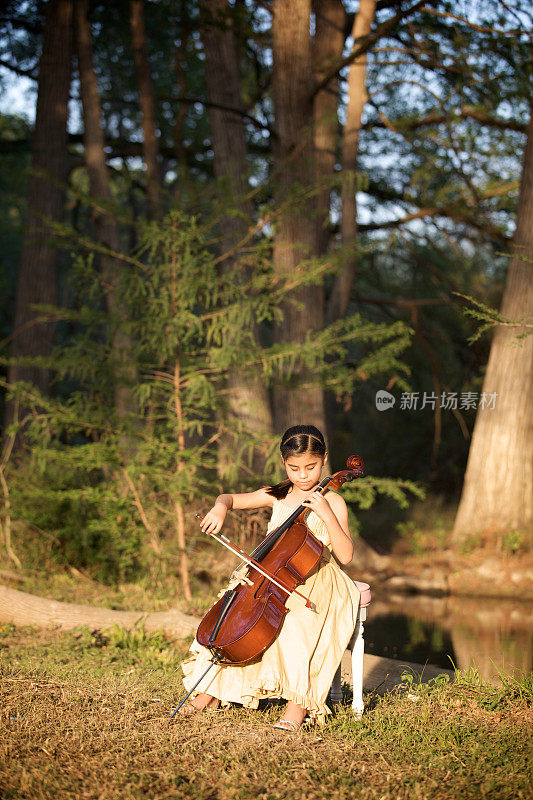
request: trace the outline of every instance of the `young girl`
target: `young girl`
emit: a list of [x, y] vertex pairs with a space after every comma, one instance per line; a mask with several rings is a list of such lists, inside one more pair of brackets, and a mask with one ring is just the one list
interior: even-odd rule
[[[229, 509], [273, 508], [267, 533], [276, 528], [302, 503], [311, 509], [305, 522], [313, 535], [326, 545], [318, 567], [298, 589], [315, 604], [315, 610], [311, 611], [291, 596], [285, 604], [289, 609], [278, 636], [257, 663], [241, 666], [214, 666], [200, 684], [193, 700], [182, 707], [181, 713], [186, 715], [217, 706], [219, 701], [240, 703], [249, 708], [257, 708], [260, 698], [283, 698], [288, 701], [283, 716], [274, 727], [292, 733], [299, 728], [307, 714], [321, 722], [329, 711], [325, 702], [333, 677], [354, 630], [359, 604], [359, 594], [354, 584], [331, 557], [331, 551], [342, 565], [349, 563], [353, 555], [353, 544], [349, 533], [347, 507], [341, 496], [329, 491], [324, 495], [313, 491], [319, 483], [327, 455], [324, 437], [315, 426], [298, 425], [288, 429], [282, 437], [280, 448], [287, 477], [282, 483], [249, 493], [220, 495], [200, 524], [206, 534], [219, 533]], [[190, 655], [182, 664], [185, 688], [189, 691], [209, 664], [211, 654], [194, 640]]]

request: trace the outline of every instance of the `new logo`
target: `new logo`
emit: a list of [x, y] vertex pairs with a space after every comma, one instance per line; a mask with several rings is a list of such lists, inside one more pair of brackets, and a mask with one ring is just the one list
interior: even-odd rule
[[380, 411], [388, 410], [394, 406], [396, 399], [393, 395], [385, 390], [377, 390], [375, 398], [375, 402], [376, 408]]

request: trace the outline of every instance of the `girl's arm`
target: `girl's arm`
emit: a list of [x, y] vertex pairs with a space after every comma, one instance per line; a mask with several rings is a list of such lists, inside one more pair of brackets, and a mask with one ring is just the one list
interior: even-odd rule
[[256, 491], [247, 493], [223, 494], [217, 497], [213, 506], [207, 513], [202, 520], [200, 526], [202, 531], [207, 534], [216, 534], [221, 530], [228, 511], [233, 508], [239, 510], [254, 509], [273, 506], [273, 497], [267, 493], [266, 487]]
[[348, 512], [346, 504], [341, 496], [330, 491], [326, 496], [317, 492], [312, 492], [306, 499], [303, 504], [309, 506], [326, 525], [334, 554], [342, 564], [349, 564], [353, 557], [354, 548], [349, 529], [348, 520]]

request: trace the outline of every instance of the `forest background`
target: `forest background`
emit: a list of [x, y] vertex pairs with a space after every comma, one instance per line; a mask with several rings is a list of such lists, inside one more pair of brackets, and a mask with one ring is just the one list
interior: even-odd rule
[[[420, 511], [441, 549], [450, 541], [465, 552], [495, 541], [505, 553], [529, 553], [532, 512], [532, 378], [533, 138], [531, 134], [531, 8], [527, 2], [420, 2], [324, 0], [112, 2], [3, 2], [0, 76], [6, 88], [29, 79], [28, 103], [36, 102], [35, 119], [3, 111], [1, 118], [0, 366], [3, 391], [2, 522], [7, 568], [36, 575], [43, 563], [108, 583], [148, 577], [152, 585], [180, 579], [178, 593], [188, 600], [204, 573], [206, 546], [193, 519], [219, 491], [250, 488], [279, 476], [278, 436], [288, 425], [309, 421], [327, 431], [334, 469], [355, 451], [365, 459], [369, 475], [346, 490], [354, 526], [382, 552], [415, 531], [402, 509], [414, 494], [429, 496]], [[259, 514], [238, 527], [240, 539], [257, 536], [265, 525]], [[381, 389], [393, 394], [395, 405], [382, 411], [375, 399]]]

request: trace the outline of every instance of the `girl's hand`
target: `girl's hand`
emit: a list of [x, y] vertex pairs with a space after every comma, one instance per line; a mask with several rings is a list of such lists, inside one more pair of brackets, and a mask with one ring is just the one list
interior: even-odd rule
[[326, 525], [331, 522], [334, 517], [334, 513], [329, 503], [322, 493], [315, 491], [314, 490], [301, 504], [311, 508]]
[[223, 503], [217, 502], [207, 513], [201, 521], [200, 523], [201, 531], [209, 535], [218, 533], [221, 529], [228, 511], [227, 506]]

